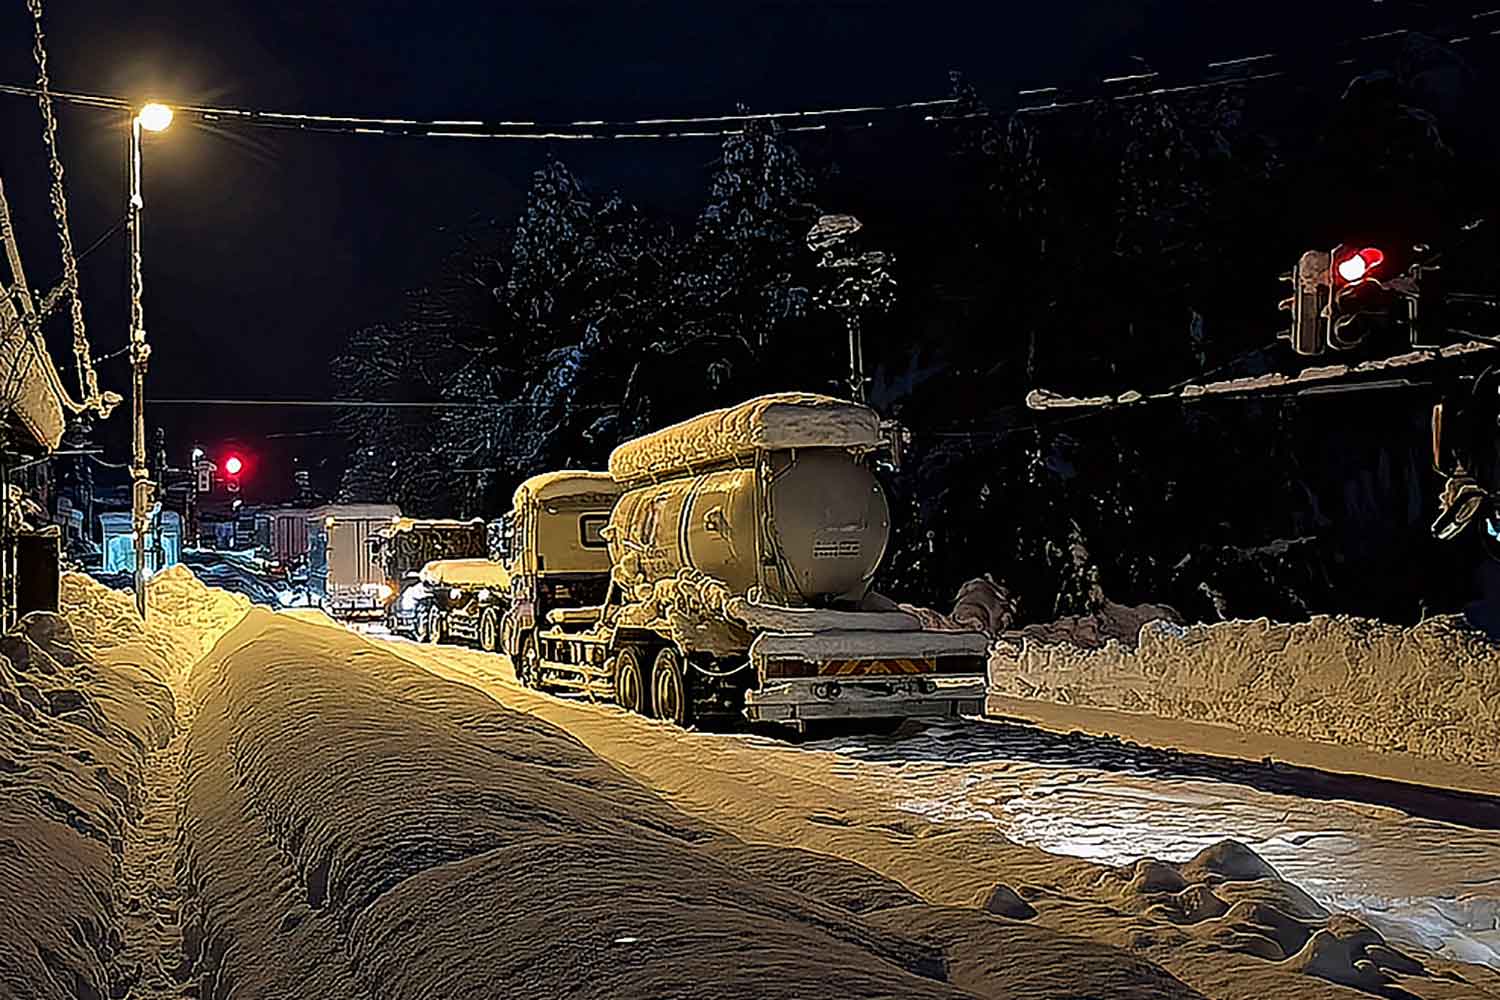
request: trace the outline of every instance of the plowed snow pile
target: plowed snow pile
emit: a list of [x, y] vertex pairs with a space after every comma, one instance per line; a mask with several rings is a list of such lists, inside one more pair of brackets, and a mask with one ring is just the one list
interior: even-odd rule
[[965, 968], [961, 988], [949, 979], [950, 955], [940, 933], [904, 929], [942, 916], [896, 883], [852, 863], [783, 847], [751, 846], [685, 815], [599, 759], [570, 735], [532, 715], [504, 708], [474, 689], [447, 682], [349, 634], [255, 611], [194, 671], [190, 682], [199, 710], [188, 744], [185, 834], [187, 873], [195, 891], [203, 997], [538, 997], [879, 997], [1058, 996], [1051, 978], [1060, 967], [1084, 982], [1109, 984], [1109, 997], [1162, 998], [1199, 996], [1159, 968], [1118, 949], [972, 911], [1004, 962]]
[[62, 615], [33, 615], [0, 641], [0, 941], [0, 996], [37, 1000], [122, 995], [130, 977], [114, 966], [122, 945], [122, 899], [119, 877], [125, 842], [140, 819], [145, 795], [143, 768], [148, 756], [168, 744], [176, 722], [170, 679], [189, 665], [193, 652], [216, 637], [208, 619], [225, 616], [226, 603], [212, 600], [188, 573], [166, 574], [153, 583], [149, 595], [159, 618], [192, 609], [185, 628], [145, 631], [134, 615], [130, 597], [105, 588], [86, 577], [65, 577]]
[[1415, 627], [1400, 627], [1359, 618], [1321, 616], [1300, 624], [1274, 624], [1263, 619], [1181, 627], [1160, 620], [1142, 626], [1135, 649], [1112, 640], [1097, 648], [1069, 641], [1000, 640], [990, 658], [991, 694], [1070, 705], [1119, 710], [1193, 722], [1225, 723], [1267, 734], [1387, 751], [1402, 751], [1466, 765], [1500, 764], [1500, 647], [1450, 617], [1430, 619]]

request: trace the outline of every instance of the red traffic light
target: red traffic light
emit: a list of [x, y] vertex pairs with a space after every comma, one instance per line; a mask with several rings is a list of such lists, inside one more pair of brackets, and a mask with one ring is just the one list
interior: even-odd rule
[[1340, 279], [1347, 283], [1359, 282], [1384, 261], [1384, 253], [1377, 248], [1364, 248], [1340, 259], [1336, 265], [1336, 271]]
[[231, 476], [236, 476], [243, 470], [243, 462], [238, 456], [232, 455], [225, 461], [225, 472]]

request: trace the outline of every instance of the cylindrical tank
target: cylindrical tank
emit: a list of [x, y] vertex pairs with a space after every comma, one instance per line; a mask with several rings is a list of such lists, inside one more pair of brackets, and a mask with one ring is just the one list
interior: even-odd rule
[[883, 557], [889, 536], [889, 506], [872, 472], [848, 452], [837, 448], [813, 448], [768, 454], [769, 480], [764, 484], [756, 467], [739, 467], [679, 477], [626, 492], [613, 510], [610, 537], [611, 556], [629, 584], [672, 578], [681, 568], [691, 568], [719, 580], [741, 595], [761, 583], [768, 601], [793, 605], [822, 606], [862, 598]]

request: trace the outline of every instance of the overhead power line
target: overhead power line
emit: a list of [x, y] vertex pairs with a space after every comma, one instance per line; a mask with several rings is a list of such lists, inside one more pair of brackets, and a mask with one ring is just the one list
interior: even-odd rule
[[[360, 408], [393, 409], [397, 408], [493, 410], [516, 409], [543, 409], [545, 404], [499, 401], [474, 401], [470, 402], [446, 401], [335, 400], [200, 398], [154, 398], [146, 401], [149, 405], [241, 406], [274, 407], [306, 407], [347, 409]], [[586, 405], [570, 407], [576, 410], [607, 410], [618, 408], [611, 405]]]
[[[431, 138], [515, 141], [575, 141], [719, 138], [742, 133], [742, 128], [680, 128], [769, 121], [784, 123], [787, 132], [873, 127], [872, 116], [929, 111], [958, 103], [953, 97], [780, 112], [695, 116], [684, 115], [622, 120], [595, 119], [547, 122], [542, 120], [445, 118], [421, 119], [398, 116], [323, 115], [204, 105], [172, 105], [176, 111], [208, 122], [314, 132]], [[1098, 81], [1097, 87], [1113, 90], [1124, 87], [1127, 91], [1083, 95], [1054, 85], [1016, 90], [1017, 105], [959, 117], [1038, 113], [1084, 107], [1105, 102], [1147, 99], [1287, 77], [1289, 71], [1268, 66], [1285, 57], [1277, 52], [1208, 61], [1196, 77], [1171, 82], [1155, 71], [1110, 76]], [[84, 106], [130, 113], [136, 104], [121, 96], [52, 90], [52, 98]], [[1476, 23], [1496, 13], [1492, 11], [1471, 15], [1472, 33], [1446, 38], [1448, 45], [1460, 45], [1484, 36], [1500, 36], [1500, 29]], [[1358, 46], [1413, 34], [1412, 29], [1397, 29], [1343, 40], [1342, 47]], [[0, 84], [0, 94], [31, 97], [40, 96], [36, 87]], [[951, 120], [953, 116], [927, 113], [922, 120], [930, 123]], [[1035, 102], [1041, 95], [1053, 95], [1047, 104]], [[1336, 43], [1324, 50], [1330, 53], [1341, 46]]]
[[[851, 116], [919, 111], [956, 103], [951, 97], [877, 105], [865, 105], [780, 112], [703, 116], [681, 116], [626, 120], [584, 120], [553, 122], [522, 120], [424, 119], [292, 113], [214, 106], [172, 105], [174, 111], [210, 121], [306, 131], [450, 138], [537, 140], [660, 138], [736, 135], [739, 129], [665, 130], [660, 126], [812, 120]], [[51, 90], [53, 99], [101, 109], [131, 112], [136, 105], [120, 96]], [[40, 93], [36, 87], [0, 84], [0, 94], [35, 97]], [[789, 130], [805, 130], [824, 127], [812, 125]], [[621, 129], [650, 129], [642, 132]]]

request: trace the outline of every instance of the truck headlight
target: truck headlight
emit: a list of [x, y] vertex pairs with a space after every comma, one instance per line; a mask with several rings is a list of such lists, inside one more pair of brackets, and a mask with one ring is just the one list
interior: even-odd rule
[[393, 588], [387, 584], [381, 584], [377, 589], [378, 599], [383, 602], [388, 600], [392, 596], [394, 592]]
[[450, 599], [456, 601], [461, 597], [461, 590], [455, 587], [450, 589]]

